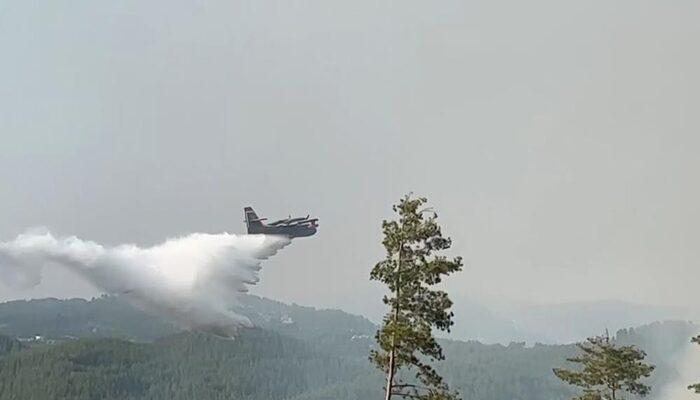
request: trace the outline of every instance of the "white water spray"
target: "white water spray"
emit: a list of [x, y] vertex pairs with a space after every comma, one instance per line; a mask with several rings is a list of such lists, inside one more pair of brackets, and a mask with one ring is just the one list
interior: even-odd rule
[[251, 325], [246, 317], [231, 311], [239, 294], [247, 291], [247, 286], [257, 283], [261, 262], [292, 242], [289, 238], [280, 236], [258, 235], [209, 234], [197, 233], [180, 238], [170, 239], [159, 245], [144, 249], [132, 244], [109, 247], [74, 237], [56, 238], [48, 232], [23, 234], [8, 242], [0, 242], [0, 278], [10, 285], [28, 288], [41, 283], [43, 269], [60, 266], [77, 272], [97, 287], [108, 293], [125, 295], [134, 304], [156, 310], [169, 316], [186, 328], [213, 328], [215, 332], [230, 334], [238, 327]]

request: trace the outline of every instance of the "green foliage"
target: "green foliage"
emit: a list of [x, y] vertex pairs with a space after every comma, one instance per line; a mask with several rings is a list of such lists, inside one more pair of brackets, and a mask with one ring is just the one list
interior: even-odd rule
[[646, 356], [645, 352], [631, 345], [619, 346], [612, 342], [607, 334], [590, 338], [585, 342], [578, 345], [581, 354], [566, 360], [581, 365], [582, 369], [577, 371], [555, 368], [553, 373], [564, 382], [583, 388], [583, 393], [575, 398], [581, 400], [609, 400], [622, 399], [622, 393], [626, 392], [643, 397], [649, 393], [650, 387], [639, 380], [648, 377], [655, 368], [643, 361]]
[[244, 331], [234, 340], [226, 340], [202, 334], [181, 334], [160, 340], [152, 344], [134, 343], [116, 339], [91, 339], [74, 341], [55, 346], [43, 346], [10, 355], [0, 360], [0, 399], [213, 399], [282, 399], [291, 397], [317, 387], [324, 387], [336, 382], [338, 376], [355, 376], [361, 372], [359, 368], [316, 352], [300, 341], [257, 329]]
[[[452, 259], [435, 253], [451, 248], [451, 240], [442, 236], [440, 226], [436, 223], [437, 215], [428, 208], [424, 208], [427, 198], [414, 198], [407, 194], [393, 209], [399, 216], [398, 220], [382, 222], [386, 257], [371, 270], [370, 279], [385, 283], [391, 294], [382, 300], [390, 309], [376, 335], [379, 349], [370, 351], [370, 359], [377, 367], [388, 375], [387, 398], [393, 395], [429, 400], [456, 398], [430, 363], [445, 358], [441, 347], [433, 335], [433, 329], [448, 331], [453, 324], [451, 308], [452, 302], [445, 291], [436, 290], [431, 288], [442, 281], [443, 277], [461, 270], [462, 262], [460, 256]], [[407, 383], [399, 376], [395, 376], [395, 372], [403, 368], [414, 369], [417, 383]]]

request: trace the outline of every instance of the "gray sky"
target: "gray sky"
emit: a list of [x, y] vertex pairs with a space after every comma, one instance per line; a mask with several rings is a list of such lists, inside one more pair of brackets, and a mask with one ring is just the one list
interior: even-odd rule
[[[11, 0], [0, 3], [0, 240], [8, 240], [29, 227], [47, 226], [56, 234], [77, 236], [107, 244], [134, 243], [147, 245], [189, 232], [243, 232], [242, 207], [249, 204], [270, 217], [312, 213], [322, 219], [318, 236], [296, 242], [266, 264], [256, 293], [283, 300], [378, 316], [381, 287], [367, 281], [370, 268], [381, 256], [380, 223], [400, 195], [410, 190], [429, 197], [468, 268], [446, 284], [456, 298], [550, 302], [602, 299], [685, 305], [700, 301], [697, 289], [700, 230], [699, 144], [700, 112], [700, 2], [694, 1], [384, 1], [27, 1]], [[0, 300], [28, 296], [89, 294], [90, 290], [74, 276], [52, 273], [42, 286], [27, 293], [0, 286]]]

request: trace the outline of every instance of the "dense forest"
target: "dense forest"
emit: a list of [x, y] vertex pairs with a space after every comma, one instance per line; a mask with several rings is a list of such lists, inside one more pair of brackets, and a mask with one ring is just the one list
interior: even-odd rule
[[[41, 300], [12, 302], [0, 304], [0, 373], [0, 399], [274, 399], [305, 400], [340, 399], [356, 400], [381, 397], [382, 376], [370, 366], [367, 357], [376, 327], [366, 319], [341, 312], [289, 305], [250, 296], [240, 306], [258, 327], [241, 330], [236, 340], [227, 340], [200, 333], [182, 333], [166, 321], [130, 306], [121, 299], [108, 297], [91, 300]], [[499, 400], [504, 398], [525, 400], [568, 399], [573, 390], [554, 377], [551, 368], [566, 365], [565, 358], [575, 351], [574, 345], [486, 345], [482, 343], [442, 340], [448, 358], [438, 369], [464, 399]], [[689, 339], [697, 330], [697, 326], [683, 322], [667, 322], [619, 331], [616, 338], [619, 342], [637, 344], [648, 352], [650, 361], [659, 367], [649, 382], [655, 388], [675, 379], [678, 373], [668, 360], [686, 348]]]

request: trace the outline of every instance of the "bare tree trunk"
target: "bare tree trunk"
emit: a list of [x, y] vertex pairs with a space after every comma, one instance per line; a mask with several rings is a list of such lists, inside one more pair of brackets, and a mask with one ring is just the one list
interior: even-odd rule
[[391, 348], [389, 354], [389, 365], [387, 377], [385, 400], [390, 400], [392, 396], [396, 362], [395, 354], [396, 350], [396, 336], [395, 329], [398, 322], [400, 311], [399, 299], [400, 297], [400, 283], [401, 261], [402, 243], [400, 243], [398, 254], [396, 282], [396, 300], [394, 306], [394, 318], [393, 316], [394, 332], [391, 341]]
[[392, 348], [389, 355], [389, 369], [387, 377], [386, 391], [385, 400], [390, 400], [392, 396], [393, 386], [393, 381], [395, 372], [394, 347], [393, 338], [392, 340]]

